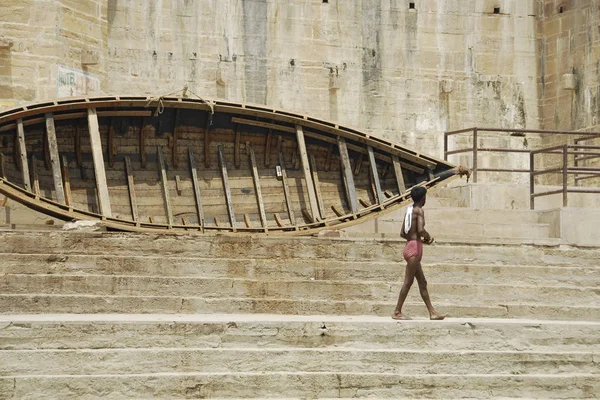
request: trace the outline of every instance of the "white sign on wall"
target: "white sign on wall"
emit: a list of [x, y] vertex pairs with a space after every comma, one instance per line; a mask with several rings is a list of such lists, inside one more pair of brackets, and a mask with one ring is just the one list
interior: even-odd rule
[[100, 94], [100, 79], [93, 75], [86, 72], [59, 65], [57, 73], [57, 98]]

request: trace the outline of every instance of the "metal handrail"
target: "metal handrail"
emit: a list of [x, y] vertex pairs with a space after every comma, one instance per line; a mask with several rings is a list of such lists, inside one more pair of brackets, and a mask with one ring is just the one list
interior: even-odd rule
[[[535, 209], [535, 198], [538, 197], [562, 193], [563, 201], [563, 207], [568, 207], [568, 193], [593, 193], [600, 194], [600, 190], [592, 190], [572, 188], [568, 188], [568, 175], [572, 174], [576, 175], [581, 174], [585, 174], [587, 178], [600, 177], [600, 168], [590, 167], [581, 167], [576, 164], [572, 167], [569, 167], [568, 162], [569, 155], [588, 154], [570, 150], [600, 150], [600, 146], [570, 145], [564, 145], [556, 146], [530, 151], [530, 209]], [[535, 176], [559, 172], [562, 174], [562, 188], [557, 190], [535, 193]], [[553, 154], [562, 156], [562, 166], [556, 167], [538, 170], [535, 169], [535, 156], [539, 154]], [[595, 155], [600, 153], [591, 153]]]
[[[528, 133], [543, 134], [576, 135], [581, 136], [575, 140], [577, 146], [580, 141], [600, 138], [600, 132], [565, 131], [561, 130], [512, 129], [498, 128], [487, 128], [473, 127], [458, 130], [450, 131], [444, 133], [444, 160], [447, 161], [449, 155], [471, 152], [473, 161], [472, 168], [472, 179], [475, 184], [478, 180], [478, 171], [486, 172], [530, 173], [529, 169], [490, 168], [478, 168], [478, 152], [485, 152], [516, 153], [530, 153], [531, 150], [523, 149], [502, 149], [498, 148], [478, 147], [477, 139], [480, 132]], [[473, 143], [472, 147], [448, 151], [448, 137], [467, 132], [473, 132]], [[593, 159], [600, 156], [591, 156], [585, 159]], [[583, 161], [582, 158], [576, 161]]]

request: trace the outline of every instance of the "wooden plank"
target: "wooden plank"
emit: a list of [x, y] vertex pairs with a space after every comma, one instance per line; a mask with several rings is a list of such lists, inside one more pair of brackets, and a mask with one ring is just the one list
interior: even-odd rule
[[113, 118], [111, 118], [108, 125], [109, 125], [108, 133], [107, 138], [107, 156], [108, 164], [110, 168], [114, 167], [114, 161], [113, 157], [114, 153], [114, 122]]
[[331, 167], [332, 158], [333, 154], [333, 147], [331, 144], [328, 148], [326, 158], [324, 171], [330, 171]]
[[297, 170], [298, 168], [298, 162], [299, 146], [297, 143], [296, 146], [292, 152], [291, 167], [293, 170]]
[[[234, 117], [232, 121], [237, 123], [267, 128], [278, 131], [291, 133], [295, 133], [294, 129], [286, 126]], [[383, 148], [391, 153], [400, 153], [407, 159], [420, 165], [435, 167], [436, 163], [425, 160], [396, 147], [392, 148]], [[337, 144], [337, 139], [315, 132], [309, 131], [305, 131], [305, 136], [309, 137], [333, 144]], [[423, 173], [424, 169], [407, 163], [402, 163], [402, 166], [407, 169], [420, 174]], [[347, 144], [347, 149], [364, 154], [367, 154], [366, 149], [360, 146], [352, 144]], [[385, 156], [380, 154], [376, 154], [377, 158], [383, 161], [390, 161], [390, 156]]]
[[112, 217], [112, 214], [108, 189], [106, 178], [106, 173], [104, 165], [97, 113], [95, 108], [90, 108], [88, 111], [88, 122], [91, 146], [94, 165], [95, 176], [97, 193], [99, 202], [100, 214], [106, 217]]
[[283, 221], [282, 220], [278, 213], [274, 213], [274, 218], [279, 228], [280, 227], [284, 227]]
[[175, 113], [173, 131], [172, 155], [173, 166], [176, 170], [178, 167], [178, 138], [179, 134], [180, 116], [180, 110], [176, 108]]
[[271, 148], [273, 136], [271, 129], [269, 129], [269, 132], [266, 138], [265, 145], [264, 163], [265, 167], [270, 167], [271, 155]]
[[338, 144], [340, 156], [342, 167], [342, 172], [344, 180], [346, 190], [347, 198], [352, 214], [356, 214], [358, 210], [357, 198], [355, 186], [346, 143], [345, 138], [338, 136]]
[[161, 180], [162, 188], [164, 198], [164, 202], [165, 209], [168, 225], [174, 225], [173, 213], [171, 205], [170, 196], [168, 185], [168, 181], [166, 173], [166, 168], [163, 154], [161, 146], [157, 146], [158, 167]]
[[74, 143], [74, 152], [76, 156], [76, 162], [78, 167], [81, 168], [82, 166], [82, 158], [81, 143], [82, 123], [83, 120], [78, 122], [76, 125]]
[[317, 202], [319, 210], [320, 218], [325, 219], [326, 218], [325, 211], [322, 194], [320, 189], [320, 185], [319, 180], [317, 169], [315, 157], [311, 154], [309, 157], [312, 176], [315, 192]]
[[210, 143], [211, 139], [210, 130], [210, 114], [207, 118], [206, 129], [205, 127], [204, 144], [204, 164], [206, 169], [210, 168]]
[[44, 163], [44, 167], [46, 170], [50, 169], [50, 164], [51, 164], [50, 160], [49, 147], [48, 138], [48, 134], [44, 135], [43, 134], [42, 143], [42, 150]]
[[367, 208], [371, 206], [372, 204], [367, 200], [360, 198], [362, 199], [359, 199], [360, 204], [364, 207]]
[[402, 167], [398, 157], [396, 156], [392, 156], [392, 160], [396, 179], [399, 191], [400, 194], [404, 193], [406, 189], [405, 183], [402, 170]]
[[60, 203], [65, 204], [65, 196], [62, 176], [60, 164], [60, 159], [58, 149], [55, 126], [53, 117], [51, 113], [45, 113], [46, 121], [46, 128], [48, 140], [48, 148], [50, 156], [56, 199]]
[[192, 149], [188, 149], [189, 160], [189, 164], [191, 173], [192, 182], [194, 193], [196, 208], [199, 224], [202, 230], [204, 229], [204, 216], [200, 194], [200, 191], [198, 183], [198, 178], [195, 160], [194, 158], [194, 154]]
[[298, 150], [300, 157], [303, 173], [307, 188], [308, 198], [309, 196], [310, 211], [315, 221], [319, 221], [319, 209], [316, 197], [314, 184], [312, 178], [304, 136], [303, 129], [300, 125], [296, 125], [297, 132]]
[[25, 138], [25, 135], [22, 118], [17, 121], [17, 136], [19, 152], [19, 163], [21, 167], [22, 177], [25, 190], [31, 191], [30, 175], [29, 170]]
[[36, 198], [39, 198], [41, 194], [39, 182], [39, 178], [38, 173], [37, 164], [35, 155], [32, 155], [31, 158], [31, 164], [30, 162], [32, 177], [32, 188], [34, 195], [35, 193]]
[[268, 226], [262, 195], [259, 178], [257, 165], [254, 151], [252, 147], [248, 141], [246, 147], [247, 151], [249, 152], [249, 156], [251, 164], [253, 179], [257, 201], [262, 227], [266, 229]]
[[344, 215], [345, 214], [334, 205], [331, 206], [332, 211], [336, 214], [337, 217], [340, 217]]
[[234, 133], [235, 137], [234, 150], [234, 165], [236, 169], [239, 169], [241, 164], [240, 155], [241, 134], [238, 128], [238, 124], [235, 124]]
[[70, 181], [70, 177], [68, 169], [68, 162], [66, 156], [62, 155], [61, 159], [62, 163], [62, 175], [64, 188], [65, 198], [66, 205], [71, 207], [73, 205], [72, 200], [71, 188]]
[[225, 160], [223, 152], [223, 147], [219, 144], [218, 149], [219, 163], [221, 171], [227, 206], [228, 214], [230, 219], [230, 223], [232, 228], [236, 228], [236, 223], [235, 216], [233, 208], [231, 192], [229, 182], [228, 174]]
[[247, 213], [245, 214], [244, 215], [244, 220], [247, 228], [251, 228], [252, 227], [249, 215]]
[[181, 180], [179, 175], [177, 175], [175, 176], [176, 186], [176, 191], [179, 197], [180, 196], [182, 195], [182, 185]]
[[138, 222], [139, 218], [137, 206], [137, 201], [135, 191], [134, 178], [133, 173], [133, 169], [131, 165], [131, 161], [129, 156], [125, 156], [125, 170], [127, 178], [128, 190], [131, 210], [132, 220]]
[[140, 127], [139, 138], [139, 146], [140, 158], [141, 168], [144, 169], [147, 167], [146, 148], [146, 129], [145, 118], [142, 118]]
[[357, 159], [356, 159], [355, 163], [354, 172], [353, 170], [354, 176], [360, 175], [359, 174], [362, 166], [364, 154], [360, 153]]
[[279, 161], [282, 174], [282, 181], [287, 210], [288, 212], [288, 217], [290, 221], [291, 225], [296, 225], [295, 217], [292, 206], [290, 191], [287, 180], [287, 176], [284, 156], [282, 151], [279, 151]]
[[303, 208], [302, 209], [301, 211], [303, 216], [308, 223], [312, 223], [316, 222], [316, 221], [314, 217], [307, 209]]
[[383, 204], [385, 200], [382, 191], [376, 162], [373, 148], [370, 146], [367, 147], [368, 152], [372, 181], [375, 187], [375, 192], [378, 204]]

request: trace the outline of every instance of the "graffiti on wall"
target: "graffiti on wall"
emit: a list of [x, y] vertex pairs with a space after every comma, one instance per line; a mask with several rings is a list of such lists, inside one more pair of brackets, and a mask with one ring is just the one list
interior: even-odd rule
[[57, 97], [70, 97], [100, 94], [100, 79], [93, 75], [86, 72], [59, 65], [57, 73]]

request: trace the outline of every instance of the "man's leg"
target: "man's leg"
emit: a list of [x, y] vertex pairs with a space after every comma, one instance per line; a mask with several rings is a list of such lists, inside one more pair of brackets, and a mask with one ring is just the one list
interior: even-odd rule
[[431, 303], [427, 287], [427, 282], [423, 272], [422, 267], [420, 261], [417, 264], [415, 275], [418, 283], [421, 296], [427, 308], [430, 315], [430, 320], [442, 320], [448, 316], [436, 312]]
[[409, 318], [402, 314], [402, 308], [412, 284], [414, 280], [416, 271], [419, 264], [416, 257], [408, 258], [406, 267], [405, 272], [404, 282], [400, 291], [398, 300], [396, 308], [392, 316], [393, 319], [405, 320]]

